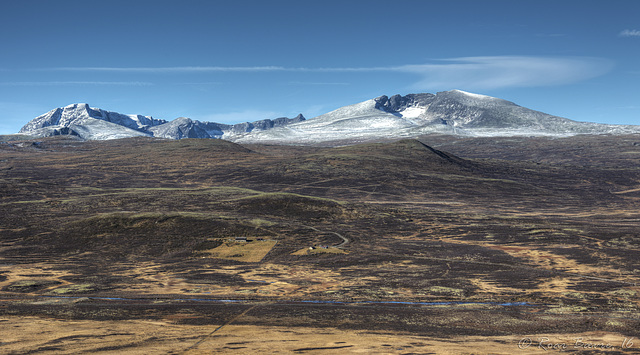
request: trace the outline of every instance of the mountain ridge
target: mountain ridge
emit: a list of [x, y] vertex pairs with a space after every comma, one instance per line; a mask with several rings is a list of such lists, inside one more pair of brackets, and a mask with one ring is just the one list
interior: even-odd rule
[[580, 122], [530, 109], [503, 99], [457, 90], [439, 92], [388, 96], [383, 95], [362, 102], [342, 107], [308, 120], [301, 114], [293, 118], [282, 117], [235, 124], [231, 125], [213, 122], [204, 122], [184, 117], [169, 121], [141, 115], [127, 115], [91, 107], [87, 104], [75, 104], [52, 110], [32, 120], [21, 129], [20, 133], [36, 136], [75, 135], [87, 140], [145, 136], [173, 139], [192, 138], [220, 138], [240, 143], [297, 144], [349, 144], [390, 139], [413, 138], [432, 133], [468, 136], [498, 136], [539, 135], [562, 136], [580, 134], [617, 134], [640, 133], [640, 126]]
[[203, 122], [184, 117], [180, 117], [170, 121], [155, 119], [151, 116], [135, 115], [127, 115], [116, 112], [91, 107], [85, 103], [78, 103], [57, 108], [35, 118], [22, 127], [19, 133], [40, 137], [60, 135], [72, 135], [89, 140], [113, 139], [140, 136], [148, 136], [171, 139], [194, 138], [220, 138], [224, 135], [231, 136], [246, 133], [255, 130], [264, 130], [306, 120], [304, 116], [300, 114], [293, 118], [281, 117], [274, 119], [265, 119], [252, 122], [245, 122], [232, 125], [212, 122]]
[[382, 96], [351, 105], [345, 106], [303, 122], [265, 132], [261, 132], [238, 138], [234, 141], [242, 143], [295, 144], [352, 144], [378, 140], [413, 138], [431, 134], [443, 134], [467, 136], [564, 136], [580, 134], [617, 134], [640, 133], [640, 126], [601, 124], [575, 121], [526, 108], [509, 101], [484, 95], [475, 94], [459, 90], [453, 90], [430, 94], [418, 94]]

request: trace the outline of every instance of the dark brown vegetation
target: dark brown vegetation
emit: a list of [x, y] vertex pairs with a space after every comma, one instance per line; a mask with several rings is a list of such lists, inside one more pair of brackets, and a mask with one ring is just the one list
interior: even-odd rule
[[[640, 136], [579, 136], [568, 138], [460, 138], [429, 136], [414, 140], [330, 148], [282, 146], [239, 145], [220, 140], [159, 140], [138, 138], [86, 143], [63, 137], [0, 143], [0, 308], [0, 322], [34, 316], [42, 320], [112, 321], [167, 320], [170, 324], [202, 326], [209, 330], [190, 340], [175, 340], [173, 349], [196, 350], [220, 324], [348, 329], [420, 336], [519, 336], [523, 334], [563, 334], [600, 331], [624, 338], [640, 335], [638, 253], [640, 249]], [[258, 249], [236, 245], [235, 237], [245, 237], [250, 241], [276, 241], [275, 246], [257, 262], [243, 262]], [[345, 253], [292, 254], [310, 246], [339, 246]], [[217, 259], [211, 251], [226, 246], [239, 254]], [[20, 348], [13, 343], [12, 351], [48, 351], [46, 343]], [[506, 348], [517, 352], [517, 338], [508, 338]], [[92, 352], [109, 350], [111, 346], [88, 348]], [[51, 351], [80, 349], [57, 345]], [[325, 349], [341, 349], [348, 345], [333, 344]], [[129, 347], [143, 349], [148, 345], [127, 343]], [[317, 348], [300, 346], [299, 353]], [[438, 307], [424, 302], [448, 302]], [[212, 302], [228, 298], [238, 302]]]

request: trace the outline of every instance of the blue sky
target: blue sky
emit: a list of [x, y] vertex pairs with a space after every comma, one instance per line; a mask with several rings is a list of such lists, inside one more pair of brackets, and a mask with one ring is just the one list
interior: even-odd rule
[[397, 1], [356, 0], [288, 1], [162, 1], [23, 0], [2, 2], [0, 17], [0, 134], [15, 133], [29, 120], [56, 107], [82, 102], [104, 109], [129, 114], [142, 114], [169, 120], [182, 116], [195, 119], [231, 123], [303, 114], [308, 118], [377, 96], [457, 89], [504, 98], [526, 107], [580, 121], [640, 125], [640, 0], [578, 1], [544, 0], [498, 1]]

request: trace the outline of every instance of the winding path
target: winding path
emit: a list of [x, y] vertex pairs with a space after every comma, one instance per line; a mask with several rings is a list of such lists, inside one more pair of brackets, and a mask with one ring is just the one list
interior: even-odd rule
[[303, 227], [311, 229], [319, 233], [326, 233], [335, 235], [342, 239], [342, 242], [334, 246], [336, 248], [344, 248], [345, 245], [349, 243], [349, 239], [340, 234], [336, 232], [330, 231], [323, 231], [316, 228], [312, 226], [308, 226], [304, 225]]

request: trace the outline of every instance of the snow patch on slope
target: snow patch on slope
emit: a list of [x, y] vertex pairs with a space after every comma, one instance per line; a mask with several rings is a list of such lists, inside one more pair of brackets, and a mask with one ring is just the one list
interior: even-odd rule
[[144, 136], [149, 136], [149, 134], [142, 132], [114, 123], [98, 119], [87, 117], [69, 127], [80, 137], [86, 140], [104, 140], [126, 138]]
[[506, 100], [485, 95], [477, 94], [464, 91], [460, 90], [452, 90], [450, 91], [442, 92], [438, 92], [436, 96], [442, 99], [447, 99], [454, 100], [464, 105], [475, 107], [480, 107], [485, 108], [501, 106], [519, 106], [514, 103]]
[[427, 110], [423, 107], [408, 107], [398, 113], [404, 118], [417, 118], [424, 114]]
[[471, 98], [478, 100], [489, 100], [496, 99], [490, 96], [480, 94], [472, 93], [456, 89], [457, 90], [451, 90], [454, 92], [460, 93], [470, 97]]

